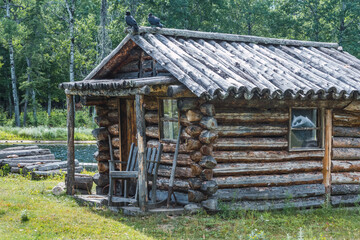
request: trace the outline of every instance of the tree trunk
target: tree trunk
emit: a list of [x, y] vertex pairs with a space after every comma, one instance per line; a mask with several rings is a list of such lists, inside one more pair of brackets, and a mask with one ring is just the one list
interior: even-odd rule
[[[12, 90], [14, 102], [15, 118], [15, 123], [17, 127], [20, 127], [20, 118], [19, 101], [17, 87], [17, 83], [15, 71], [14, 55], [14, 51], [13, 46], [12, 39], [11, 36], [9, 40], [8, 40], [10, 59], [11, 78], [12, 84]], [[6, 5], [5, 4], [6, 10], [6, 18], [10, 19], [10, 1], [5, 1]]]
[[51, 99], [50, 86], [50, 82], [48, 85], [49, 92], [48, 95], [48, 99], [47, 112], [49, 118], [51, 115], [51, 106], [52, 108], [51, 103]]
[[107, 22], [107, 11], [108, 5], [107, 0], [101, 0], [101, 8], [100, 27], [100, 55], [99, 59], [100, 61], [104, 59], [108, 54], [110, 49], [108, 45], [110, 43], [106, 28]]
[[17, 87], [17, 83], [15, 71], [14, 54], [12, 40], [11, 38], [8, 42], [9, 46], [10, 56], [10, 64], [11, 72], [12, 88], [15, 111], [15, 123], [17, 127], [20, 127], [20, 118], [19, 101]]

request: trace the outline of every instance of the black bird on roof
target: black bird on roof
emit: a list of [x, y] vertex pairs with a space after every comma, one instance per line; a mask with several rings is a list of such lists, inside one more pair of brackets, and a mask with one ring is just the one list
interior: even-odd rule
[[139, 28], [136, 21], [133, 17], [129, 11], [126, 12], [125, 20], [127, 25], [131, 27], [132, 27], [134, 32], [138, 32], [139, 30]]
[[163, 26], [164, 25], [160, 23], [160, 18], [159, 18], [155, 16], [151, 13], [149, 13], [148, 18], [148, 20], [152, 27], [153, 26], [162, 28]]

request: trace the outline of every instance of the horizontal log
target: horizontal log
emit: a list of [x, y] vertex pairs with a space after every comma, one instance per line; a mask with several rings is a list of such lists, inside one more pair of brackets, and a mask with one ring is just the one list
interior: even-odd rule
[[93, 180], [97, 186], [104, 187], [109, 184], [109, 176], [110, 175], [101, 173], [97, 173], [93, 176]]
[[[185, 205], [189, 204], [188, 195], [187, 193], [180, 192], [174, 191], [175, 196], [178, 204]], [[168, 191], [162, 190], [158, 190], [157, 189], [156, 194], [157, 201], [163, 201], [167, 199], [168, 197]], [[171, 196], [171, 202], [175, 202], [174, 196]], [[151, 196], [151, 193], [148, 195]]]
[[96, 107], [95, 105], [96, 115], [99, 116], [106, 116], [109, 111], [111, 111], [110, 107], [105, 105], [97, 105]]
[[94, 156], [95, 160], [100, 161], [108, 161], [110, 158], [110, 153], [108, 151], [102, 152], [97, 151], [97, 152], [94, 153]]
[[17, 167], [11, 167], [10, 172], [13, 173], [19, 173], [20, 174], [22, 170], [21, 168]]
[[35, 149], [39, 149], [39, 147], [35, 145], [30, 145], [32, 146], [23, 146], [13, 147], [5, 148], [1, 150], [0, 151], [0, 152], [7, 151], [12, 151], [10, 152], [14, 151], [23, 150]]
[[200, 107], [200, 109], [201, 113], [205, 115], [206, 116], [214, 116], [215, 114], [215, 106], [213, 104], [205, 103], [206, 104], [202, 104]]
[[286, 199], [301, 198], [319, 196], [325, 194], [325, 188], [323, 184], [307, 184], [303, 185], [286, 186], [276, 187], [249, 187], [245, 188], [225, 189], [220, 189], [213, 195], [220, 200], [225, 201], [264, 200]]
[[262, 163], [234, 163], [218, 164], [213, 170], [215, 176], [238, 175], [261, 174], [274, 174], [285, 173], [306, 172], [310, 172], [321, 171], [323, 166], [321, 161], [298, 161], [294, 162], [284, 162]]
[[108, 120], [107, 116], [98, 116], [94, 118], [95, 123], [100, 127], [107, 127], [111, 125], [111, 122]]
[[75, 189], [80, 189], [87, 190], [89, 194], [91, 194], [91, 190], [93, 185], [93, 177], [89, 175], [83, 174], [75, 174], [75, 180], [74, 185], [75, 183]]
[[360, 160], [360, 148], [333, 148], [332, 151], [332, 159], [335, 160]]
[[199, 106], [199, 102], [197, 98], [185, 98], [177, 101], [177, 105], [179, 110], [182, 111], [186, 111], [191, 109], [195, 109]]
[[190, 122], [197, 122], [201, 120], [203, 116], [201, 112], [200, 111], [196, 109], [197, 110], [188, 110], [186, 113], [187, 120]]
[[118, 123], [118, 112], [116, 111], [110, 111], [109, 113], [108, 111], [107, 118], [110, 122], [111, 123]]
[[264, 149], [262, 150], [269, 149], [284, 149], [288, 147], [288, 141], [284, 138], [220, 138], [213, 144], [214, 148], [214, 151], [219, 150], [231, 150], [248, 149], [257, 150]]
[[[180, 179], [176, 179], [175, 178], [173, 187], [174, 191], [186, 192], [190, 189], [189, 182], [186, 180]], [[161, 190], [168, 190], [169, 184], [169, 178], [159, 177], [157, 180], [157, 188]], [[151, 187], [151, 184], [150, 185]]]
[[207, 196], [203, 193], [199, 191], [193, 190], [189, 190], [188, 192], [188, 196], [189, 202], [192, 202], [199, 203], [207, 199]]
[[115, 136], [119, 136], [119, 126], [118, 124], [114, 124], [112, 125], [107, 128], [110, 134]]
[[226, 126], [220, 125], [222, 126], [218, 126], [217, 130], [219, 137], [233, 137], [254, 136], [285, 136], [288, 132], [288, 127], [284, 125], [273, 126], [271, 125], [250, 125], [238, 126], [240, 125], [234, 126]]
[[360, 184], [360, 173], [358, 172], [342, 172], [340, 173], [331, 173], [331, 178], [332, 184]]
[[158, 114], [157, 111], [146, 111], [145, 115], [145, 119], [147, 123], [152, 124], [158, 124], [159, 122]]
[[305, 160], [322, 159], [324, 156], [324, 151], [308, 151], [300, 152], [278, 151], [214, 151], [213, 156], [218, 163], [227, 163], [234, 162], [232, 163], [241, 162], [263, 162], [282, 161]]
[[190, 121], [189, 122], [185, 114], [181, 114], [180, 117], [180, 122], [182, 126], [191, 126], [192, 124]]
[[200, 126], [196, 125], [191, 125], [185, 128], [185, 132], [189, 134], [191, 137], [196, 138], [199, 136], [203, 129]]
[[[37, 164], [23, 167], [23, 174], [26, 175], [31, 172], [34, 171], [47, 171], [59, 169], [67, 168], [67, 161], [62, 161], [58, 162], [41, 164]], [[79, 164], [78, 160], [75, 160], [75, 166], [79, 166]]]
[[150, 110], [157, 110], [158, 108], [158, 102], [156, 98], [153, 98], [145, 96], [144, 101], [145, 105], [144, 103], [144, 108], [149, 111]]
[[92, 131], [92, 135], [99, 141], [103, 140], [107, 140], [109, 132], [108, 131], [105, 127], [102, 127], [95, 129]]
[[104, 161], [99, 162], [97, 163], [98, 165], [98, 169], [99, 173], [108, 173], [109, 171], [109, 163]]
[[360, 148], [360, 138], [346, 137], [333, 137], [333, 148]]
[[20, 157], [14, 158], [8, 158], [0, 159], [0, 162], [5, 161], [21, 161], [19, 160], [26, 162], [24, 161], [44, 160], [51, 160], [55, 159], [55, 155], [53, 154], [45, 154], [43, 155], [27, 156]]
[[[173, 153], [175, 152], [176, 144], [177, 143], [169, 142], [162, 142], [163, 146], [163, 152], [166, 153]], [[147, 145], [148, 149], [149, 147], [153, 148], [157, 148], [159, 144], [159, 141], [155, 140], [151, 140], [147, 142]], [[185, 143], [181, 144], [180, 143], [179, 149], [179, 153], [191, 153], [192, 151], [187, 149]]]
[[158, 126], [149, 126], [147, 127], [146, 128], [146, 136], [152, 138], [157, 138], [158, 140], [159, 136], [159, 130]]
[[347, 113], [341, 112], [343, 113], [338, 112], [340, 113], [334, 113], [333, 120], [333, 125], [336, 126], [346, 126], [359, 127], [360, 125], [360, 115], [350, 114], [352, 113]]
[[319, 172], [320, 173], [297, 173], [277, 175], [267, 175], [247, 176], [225, 177], [214, 177], [214, 179], [217, 183], [220, 188], [232, 188], [258, 186], [276, 186], [295, 185], [304, 184], [321, 183], [323, 179], [323, 174]]
[[[190, 158], [189, 154], [178, 154], [177, 159], [177, 166], [185, 166], [189, 167], [193, 162]], [[174, 154], [172, 153], [163, 153], [161, 156], [161, 164], [168, 165], [172, 165], [173, 163], [174, 158]]]
[[[288, 122], [289, 120], [289, 114], [285, 112], [263, 111], [261, 112], [219, 112], [215, 114], [215, 118], [217, 121], [219, 125], [226, 123], [239, 124], [247, 123], [266, 122], [280, 123], [281, 122]], [[243, 110], [246, 111], [248, 110]]]
[[346, 195], [357, 194], [357, 196], [360, 192], [360, 185], [356, 184], [332, 184], [331, 187], [331, 195]]
[[290, 208], [309, 208], [322, 207], [325, 202], [325, 197], [311, 197], [307, 198], [286, 199], [278, 200], [274, 200], [270, 201], [266, 200], [258, 201], [243, 201], [231, 203], [224, 203], [225, 206], [228, 206], [229, 210], [254, 210], [258, 211], [277, 210], [285, 209]]
[[102, 152], [109, 151], [109, 142], [107, 140], [103, 140], [101, 141], [97, 141], [97, 145], [98, 151]]
[[0, 159], [2, 159], [14, 156], [15, 155], [18, 157], [30, 156], [41, 155], [46, 155], [51, 154], [50, 150], [48, 149], [24, 149], [24, 150], [6, 151], [0, 151]]
[[[31, 172], [31, 179], [33, 180], [37, 180], [43, 178], [52, 177], [58, 175], [66, 174], [67, 170], [65, 169], [60, 169], [60, 170], [42, 171], [35, 171]], [[75, 173], [79, 173], [83, 171], [83, 167], [79, 166], [80, 167], [75, 167]]]
[[21, 165], [26, 164], [41, 164], [50, 163], [59, 162], [62, 160], [57, 160], [53, 159], [51, 160], [41, 160], [25, 161], [20, 160], [18, 161], [5, 161], [1, 164], [4, 165], [9, 165], [9, 167], [18, 167], [20, 163]]
[[355, 195], [346, 195], [332, 196], [330, 197], [331, 205], [336, 206], [351, 206], [358, 205], [360, 202], [360, 198], [358, 194], [353, 194]]
[[[175, 176], [177, 178], [191, 178], [196, 176], [192, 169], [189, 167], [176, 167]], [[172, 166], [160, 165], [158, 171], [158, 176], [166, 177], [170, 177]]]
[[332, 160], [332, 167], [331, 171], [334, 172], [338, 172], [355, 171], [360, 171], [360, 160]]
[[360, 137], [360, 127], [344, 127], [334, 126], [333, 129], [333, 136], [340, 137]]

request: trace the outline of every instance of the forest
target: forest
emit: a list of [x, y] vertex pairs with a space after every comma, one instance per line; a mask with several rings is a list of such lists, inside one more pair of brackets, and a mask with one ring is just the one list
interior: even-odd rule
[[[173, 28], [269, 37], [317, 41], [338, 42], [344, 50], [360, 58], [360, 0], [354, 0], [1, 0], [0, 6], [0, 125], [31, 126], [47, 124], [37, 118], [40, 113], [50, 116], [56, 109], [64, 111], [66, 104], [64, 92], [58, 88], [58, 83], [81, 80], [115, 48], [125, 36], [126, 25], [124, 20], [125, 12], [130, 11], [140, 26], [149, 26], [147, 16], [150, 12], [161, 19], [166, 28]], [[89, 115], [93, 112], [89, 109]]]

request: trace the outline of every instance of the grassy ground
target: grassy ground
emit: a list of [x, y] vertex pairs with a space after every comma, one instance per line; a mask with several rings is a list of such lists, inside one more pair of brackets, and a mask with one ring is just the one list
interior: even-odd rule
[[57, 184], [61, 179], [33, 181], [18, 176], [14, 177], [0, 177], [0, 239], [145, 239], [149, 238], [158, 239], [360, 239], [360, 219], [359, 208], [345, 209], [337, 209], [325, 208], [307, 211], [290, 210], [274, 212], [243, 212], [245, 211], [223, 213], [212, 215], [200, 214], [192, 216], [169, 217], [165, 216], [135, 217], [126, 217], [120, 214], [113, 214], [103, 209], [98, 210], [78, 206], [74, 200], [66, 196], [55, 197], [50, 192], [51, 188]]
[[[45, 141], [58, 140], [67, 140], [67, 128], [63, 127], [52, 127], [52, 128], [44, 126], [19, 128], [19, 127], [0, 127], [0, 140], [41, 140]], [[75, 141], [84, 141], [95, 140], [91, 133], [92, 129], [88, 128], [75, 128]]]

